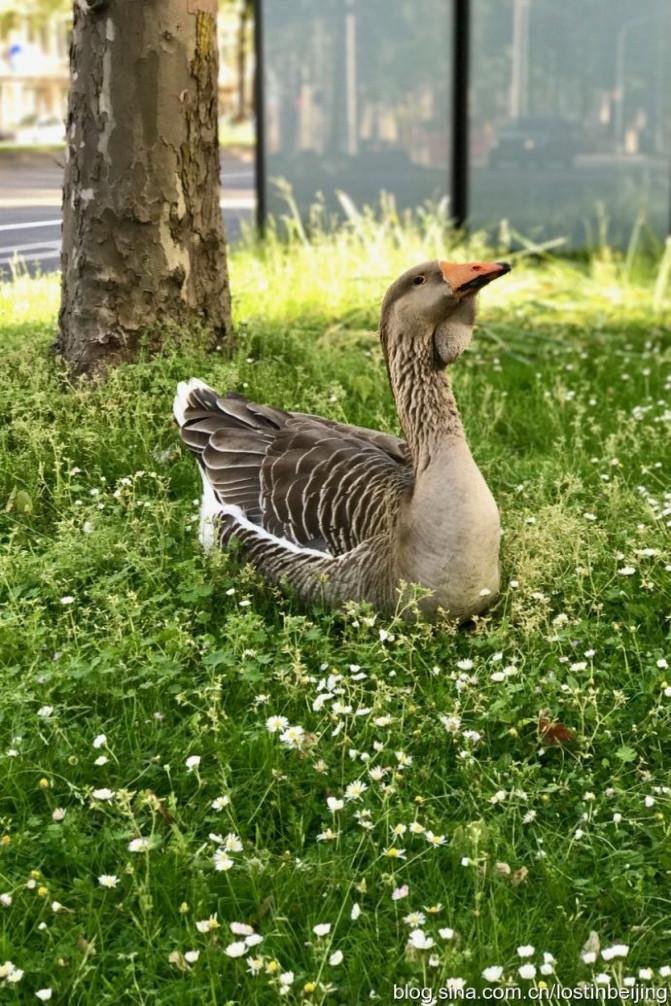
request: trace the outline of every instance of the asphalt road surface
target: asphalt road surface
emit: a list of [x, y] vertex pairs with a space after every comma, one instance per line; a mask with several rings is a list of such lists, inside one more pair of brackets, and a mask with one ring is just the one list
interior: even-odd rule
[[[0, 156], [0, 279], [10, 278], [14, 270], [27, 270], [32, 274], [58, 271], [60, 264], [61, 193], [63, 157], [58, 154], [8, 154]], [[254, 186], [254, 167], [252, 159], [226, 156], [221, 161], [222, 194], [221, 205], [228, 239], [234, 242], [239, 235], [241, 222], [252, 222], [254, 218], [255, 199]]]

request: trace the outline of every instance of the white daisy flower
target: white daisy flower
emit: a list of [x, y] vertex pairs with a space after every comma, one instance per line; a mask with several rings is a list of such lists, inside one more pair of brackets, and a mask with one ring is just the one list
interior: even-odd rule
[[213, 863], [215, 871], [220, 872], [224, 872], [230, 870], [235, 865], [233, 860], [225, 849], [219, 847], [213, 855]]
[[107, 889], [111, 889], [116, 888], [119, 882], [119, 877], [115, 875], [103, 874], [97, 877], [99, 886]]
[[236, 922], [232, 922], [229, 926], [230, 930], [234, 935], [249, 936], [254, 933], [254, 928], [248, 924]]
[[278, 715], [272, 715], [266, 721], [266, 728], [268, 732], [275, 733], [286, 730], [290, 724], [286, 717]]
[[224, 951], [226, 955], [232, 958], [237, 958], [243, 956], [247, 951], [247, 947], [245, 941], [237, 941], [228, 945]]
[[99, 801], [109, 801], [113, 799], [115, 795], [114, 791], [108, 788], [104, 787], [99, 789], [94, 789], [92, 792], [92, 797]]
[[150, 851], [152, 848], [152, 843], [151, 839], [144, 837], [140, 837], [133, 839], [129, 842], [127, 847], [130, 852], [138, 853]]

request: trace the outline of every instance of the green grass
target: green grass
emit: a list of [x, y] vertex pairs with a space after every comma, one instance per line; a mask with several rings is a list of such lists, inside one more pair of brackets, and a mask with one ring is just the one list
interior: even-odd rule
[[[249, 244], [231, 255], [240, 343], [233, 359], [203, 354], [192, 338], [159, 358], [118, 369], [105, 384], [68, 386], [47, 352], [55, 327], [57, 280], [20, 278], [0, 289], [0, 533], [2, 537], [0, 653], [0, 895], [1, 957], [25, 973], [19, 981], [0, 980], [2, 1001], [33, 1002], [37, 989], [52, 988], [54, 1002], [165, 1004], [363, 1003], [392, 1001], [392, 984], [440, 988], [452, 976], [480, 988], [482, 969], [497, 965], [521, 986], [519, 946], [532, 945], [535, 966], [550, 952], [558, 979], [570, 986], [603, 972], [619, 978], [661, 968], [671, 965], [670, 595], [669, 391], [671, 386], [671, 311], [663, 271], [601, 252], [584, 265], [519, 256], [514, 273], [481, 295], [480, 329], [453, 379], [473, 451], [502, 509], [504, 590], [498, 607], [470, 631], [385, 620], [362, 608], [338, 614], [301, 609], [224, 556], [205, 560], [196, 544], [197, 471], [179, 447], [169, 413], [175, 382], [195, 374], [263, 401], [393, 430], [397, 424], [373, 329], [384, 286], [403, 268], [432, 255], [481, 256], [479, 241], [459, 248], [434, 215], [404, 223], [388, 213], [383, 226], [357, 217], [335, 237], [294, 238], [287, 251], [272, 234], [263, 252]], [[591, 934], [630, 947], [626, 958], [583, 963], [581, 951]], [[234, 922], [252, 925], [264, 940], [237, 959], [227, 956]], [[545, 747], [538, 733], [539, 713], [575, 732], [572, 743]], [[304, 728], [303, 742], [292, 750], [265, 726], [272, 715]], [[431, 949], [408, 949], [409, 915], [422, 911]], [[241, 839], [230, 869], [217, 871], [212, 856], [229, 834]], [[368, 788], [332, 814], [326, 802], [360, 779]], [[413, 821], [446, 840], [436, 847], [407, 828]], [[149, 840], [150, 852], [128, 850], [138, 836]], [[291, 971], [295, 979], [284, 996], [278, 975]], [[200, 933], [196, 923], [215, 916], [219, 927]], [[113, 889], [98, 884], [101, 874], [119, 878]]]

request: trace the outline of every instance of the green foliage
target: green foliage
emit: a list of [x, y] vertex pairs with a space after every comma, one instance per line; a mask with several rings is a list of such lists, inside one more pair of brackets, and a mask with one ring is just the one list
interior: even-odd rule
[[[467, 258], [489, 254], [477, 237], [461, 246], [435, 213], [401, 221], [389, 207], [382, 223], [352, 210], [349, 226], [330, 236], [316, 227], [309, 243], [293, 220], [289, 246], [272, 234], [261, 249], [250, 242], [230, 256], [240, 344], [232, 361], [204, 353], [187, 333], [165, 356], [118, 369], [105, 384], [69, 384], [48, 355], [59, 291], [54, 277], [0, 286], [3, 366], [0, 376], [0, 665], [0, 895], [0, 961], [14, 962], [2, 982], [3, 1001], [33, 1001], [38, 989], [52, 988], [56, 1003], [332, 1003], [391, 1002], [391, 983], [439, 987], [456, 976], [480, 987], [482, 969], [497, 965], [524, 987], [517, 947], [534, 946], [530, 961], [539, 969], [547, 952], [561, 981], [572, 985], [596, 974], [629, 975], [671, 964], [668, 887], [671, 868], [669, 762], [671, 711], [669, 624], [669, 304], [652, 268], [604, 254], [582, 265], [519, 254], [513, 274], [481, 295], [481, 327], [453, 378], [472, 448], [502, 508], [504, 592], [495, 612], [469, 630], [385, 620], [362, 608], [342, 613], [302, 610], [225, 555], [204, 559], [196, 542], [199, 481], [194, 462], [180, 450], [169, 412], [175, 382], [194, 374], [262, 401], [395, 430], [396, 420], [373, 329], [384, 286], [403, 268], [436, 254]], [[584, 963], [580, 952], [593, 930], [603, 945], [627, 944], [628, 957]], [[225, 949], [244, 940], [229, 924], [252, 925], [264, 940], [235, 959]], [[550, 746], [543, 722], [575, 732], [574, 741]], [[435, 942], [428, 950], [407, 946], [413, 928]], [[304, 730], [271, 732], [271, 716]]]

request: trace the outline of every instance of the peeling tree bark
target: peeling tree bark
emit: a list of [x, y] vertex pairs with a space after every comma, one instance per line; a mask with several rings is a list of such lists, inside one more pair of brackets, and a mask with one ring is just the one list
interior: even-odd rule
[[56, 348], [77, 373], [95, 373], [119, 361], [133, 358], [141, 338], [146, 335], [154, 345], [168, 324], [201, 325], [220, 343], [231, 339], [230, 299], [224, 235], [219, 202], [219, 154], [217, 120], [217, 89], [216, 0], [75, 0], [63, 208], [62, 297]]

